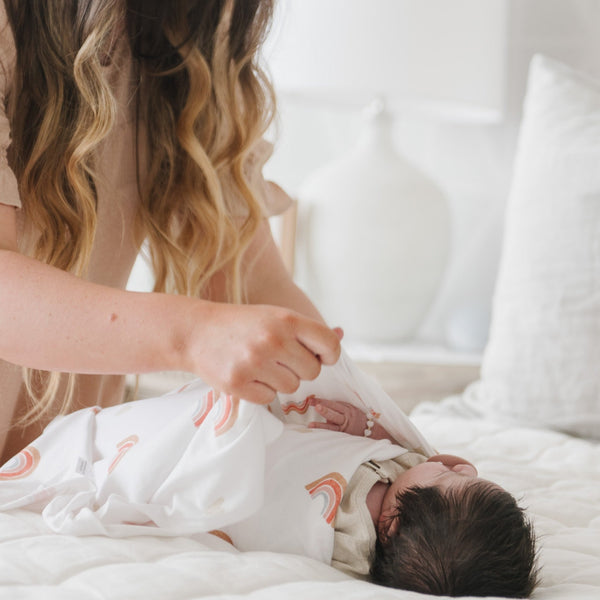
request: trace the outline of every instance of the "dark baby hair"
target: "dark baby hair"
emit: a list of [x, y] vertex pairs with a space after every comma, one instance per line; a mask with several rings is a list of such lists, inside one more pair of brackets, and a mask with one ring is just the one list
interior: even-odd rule
[[535, 539], [531, 524], [513, 497], [506, 491], [487, 482], [478, 481], [459, 488], [442, 491], [436, 487], [414, 487], [398, 495], [398, 509], [393, 518], [399, 518], [398, 534], [377, 541], [370, 572], [371, 581], [385, 586], [438, 595], [461, 596], [499, 596], [524, 599], [530, 595], [537, 582]]

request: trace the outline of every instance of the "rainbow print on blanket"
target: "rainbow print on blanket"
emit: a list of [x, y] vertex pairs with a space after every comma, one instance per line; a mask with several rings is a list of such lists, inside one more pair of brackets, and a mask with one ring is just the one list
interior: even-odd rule
[[239, 400], [229, 395], [219, 395], [213, 389], [209, 389], [206, 393], [202, 394], [192, 417], [192, 421], [197, 428], [202, 425], [210, 414], [214, 424], [214, 431], [216, 435], [221, 435], [227, 432], [234, 424], [237, 418], [239, 405]]
[[125, 454], [134, 446], [140, 441], [137, 435], [134, 434], [127, 437], [117, 444], [117, 454], [114, 459], [109, 466], [108, 471], [110, 474], [114, 470]]
[[0, 471], [0, 481], [5, 480], [11, 480], [25, 478], [34, 472], [40, 460], [40, 455], [37, 449], [33, 446], [28, 446], [3, 465]]
[[333, 522], [347, 485], [346, 479], [340, 473], [332, 472], [305, 486], [313, 500], [323, 499], [323, 509], [321, 514], [328, 524], [333, 527]]
[[289, 415], [292, 413], [296, 413], [301, 415], [305, 415], [308, 411], [311, 405], [311, 401], [314, 397], [314, 395], [308, 395], [302, 402], [298, 403], [290, 402], [286, 404], [281, 404], [281, 409], [285, 415]]

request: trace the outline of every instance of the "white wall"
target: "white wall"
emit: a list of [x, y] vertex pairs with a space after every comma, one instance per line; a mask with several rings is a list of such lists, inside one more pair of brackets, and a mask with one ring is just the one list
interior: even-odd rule
[[[600, 0], [506, 0], [508, 19], [506, 30], [505, 117], [501, 123], [492, 125], [463, 125], [443, 124], [421, 117], [397, 118], [394, 133], [398, 149], [430, 175], [445, 191], [453, 213], [453, 250], [446, 276], [437, 299], [419, 333], [419, 338], [463, 350], [481, 350], [485, 344], [491, 309], [491, 300], [501, 246], [503, 212], [510, 185], [511, 172], [529, 60], [535, 52], [543, 52], [600, 78]], [[360, 115], [348, 109], [337, 110], [314, 106], [302, 106], [280, 98], [280, 119], [276, 151], [264, 173], [280, 183], [293, 194], [298, 192], [304, 179], [317, 167], [340, 154], [356, 139], [361, 123]]]

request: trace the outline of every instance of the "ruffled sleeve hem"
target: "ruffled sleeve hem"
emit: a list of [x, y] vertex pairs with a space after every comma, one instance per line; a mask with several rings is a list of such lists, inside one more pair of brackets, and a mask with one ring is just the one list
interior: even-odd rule
[[[247, 158], [244, 167], [244, 172], [246, 179], [262, 208], [263, 214], [267, 217], [276, 216], [283, 213], [292, 205], [293, 201], [279, 186], [264, 179], [262, 171], [265, 164], [272, 154], [273, 150], [273, 145], [262, 138], [254, 147]], [[246, 201], [230, 177], [222, 179], [222, 187], [226, 203], [231, 214], [236, 217], [245, 217], [248, 213]]]

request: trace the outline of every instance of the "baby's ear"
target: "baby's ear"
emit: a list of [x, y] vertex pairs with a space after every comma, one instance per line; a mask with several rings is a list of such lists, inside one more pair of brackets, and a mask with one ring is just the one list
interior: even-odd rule
[[388, 526], [386, 534], [388, 538], [390, 538], [398, 534], [399, 528], [399, 524], [400, 520], [399, 517], [396, 517], [392, 519]]
[[381, 542], [385, 543], [393, 537], [398, 534], [399, 528], [399, 522], [400, 520], [398, 516], [392, 514], [392, 516], [382, 520], [378, 525], [378, 536]]

